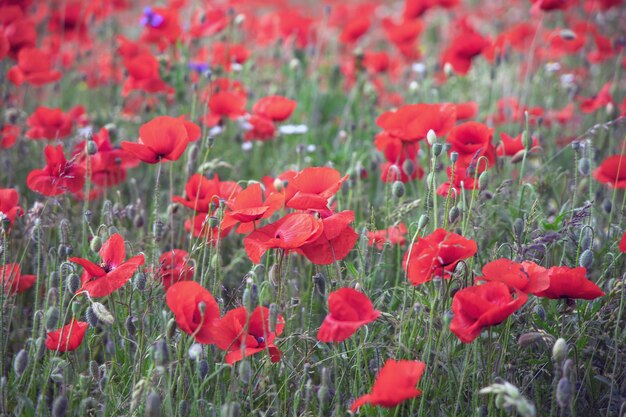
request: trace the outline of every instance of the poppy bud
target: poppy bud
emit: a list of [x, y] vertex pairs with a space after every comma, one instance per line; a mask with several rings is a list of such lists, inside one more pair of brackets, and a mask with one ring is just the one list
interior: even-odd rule
[[19, 379], [26, 369], [28, 365], [28, 352], [22, 348], [15, 357], [13, 365], [16, 376]]
[[101, 373], [100, 368], [97, 362], [93, 360], [91, 360], [88, 366], [90, 375], [93, 379], [95, 381], [99, 381], [101, 377]]
[[66, 284], [69, 292], [72, 294], [76, 293], [79, 289], [81, 285], [81, 281], [80, 276], [74, 273], [71, 273], [66, 279]]
[[449, 221], [450, 223], [454, 223], [458, 218], [460, 214], [460, 210], [455, 206], [454, 206], [450, 209], [449, 214]]
[[202, 345], [198, 343], [195, 343], [190, 346], [188, 350], [188, 354], [190, 359], [196, 361], [200, 359], [202, 354], [203, 348], [202, 350]]
[[85, 313], [85, 317], [87, 322], [91, 327], [95, 327], [97, 326], [99, 322], [98, 318], [93, 310], [91, 306], [89, 306], [86, 311]]
[[403, 163], [402, 165], [402, 169], [406, 175], [411, 176], [414, 174], [415, 170], [415, 165], [414, 161], [410, 159], [406, 159]]
[[579, 262], [579, 266], [583, 267], [587, 269], [590, 269], [593, 264], [594, 260], [594, 256], [591, 250], [588, 249], [583, 251], [580, 257]]
[[141, 212], [133, 218], [133, 225], [135, 228], [139, 228], [143, 227], [144, 223], [144, 218]]
[[434, 130], [433, 129], [429, 129], [429, 130], [427, 133], [426, 137], [429, 145], [433, 146], [436, 142], [437, 144], [437, 136]]
[[114, 323], [114, 317], [102, 303], [96, 302], [92, 302], [91, 308], [94, 314], [95, 314], [99, 321], [110, 325]]
[[134, 277], [133, 282], [135, 286], [135, 288], [139, 291], [143, 291], [146, 289], [147, 283], [147, 277], [145, 273], [141, 272], [137, 272]]
[[612, 204], [611, 200], [607, 198], [602, 202], [602, 207], [604, 211], [608, 214], [612, 211]]
[[525, 227], [525, 223], [523, 219], [521, 218], [516, 218], [513, 223], [513, 228], [512, 226], [513, 232], [514, 234], [517, 239], [520, 240], [524, 232]]
[[419, 219], [418, 222], [418, 229], [420, 230], [424, 229], [429, 222], [429, 216], [425, 214], [422, 214]]
[[189, 415], [189, 408], [187, 400], [181, 399], [178, 405], [178, 415], [181, 416], [185, 416]]
[[450, 159], [453, 164], [457, 162], [459, 156], [458, 152], [454, 151], [450, 153]]
[[546, 313], [544, 307], [539, 304], [533, 308], [534, 313], [543, 321], [547, 320], [546, 319]]
[[47, 330], [52, 330], [58, 328], [58, 322], [60, 317], [60, 313], [58, 307], [54, 306], [47, 309], [45, 317], [45, 325]]
[[207, 360], [203, 359], [198, 362], [198, 371], [200, 378], [200, 379], [204, 379], [207, 375], [209, 370], [209, 366]]
[[487, 187], [489, 178], [488, 172], [486, 171], [485, 171], [481, 173], [478, 178], [478, 183], [480, 191], [484, 191]]
[[574, 377], [573, 372], [574, 374], [574, 361], [571, 359], [567, 359], [563, 365], [563, 373], [564, 377], [570, 379]]
[[392, 194], [397, 198], [398, 198], [402, 197], [405, 193], [405, 184], [400, 181], [395, 181], [392, 186]]
[[86, 146], [87, 153], [90, 155], [94, 155], [97, 153], [98, 149], [98, 147], [95, 141], [91, 140], [88, 140]]
[[172, 339], [174, 337], [176, 330], [176, 322], [174, 318], [173, 318], [168, 321], [166, 328], [166, 336], [168, 340]]
[[325, 276], [321, 273], [317, 273], [312, 276], [312, 280], [315, 287], [319, 295], [323, 296], [325, 295], [326, 281]]
[[556, 340], [553, 346], [552, 354], [552, 358], [554, 362], [560, 363], [565, 360], [568, 354], [568, 347], [567, 343], [562, 337]]
[[148, 396], [146, 401], [145, 414], [146, 417], [157, 417], [161, 416], [161, 399], [158, 393], [153, 390]]
[[165, 341], [161, 340], [156, 343], [154, 347], [154, 361], [157, 366], [166, 366], [169, 362], [169, 353], [167, 345]]
[[208, 225], [212, 228], [217, 227], [219, 224], [219, 218], [215, 216], [209, 216], [208, 219]]
[[570, 403], [572, 396], [572, 384], [568, 378], [563, 377], [559, 381], [557, 386], [556, 397], [558, 405], [562, 408], [567, 407]]
[[588, 176], [591, 168], [590, 167], [590, 160], [587, 158], [581, 158], [578, 162], [578, 170], [580, 174], [584, 176]]
[[66, 415], [67, 411], [68, 403], [68, 399], [64, 395], [60, 395], [53, 401], [52, 408], [52, 417], [63, 417]]

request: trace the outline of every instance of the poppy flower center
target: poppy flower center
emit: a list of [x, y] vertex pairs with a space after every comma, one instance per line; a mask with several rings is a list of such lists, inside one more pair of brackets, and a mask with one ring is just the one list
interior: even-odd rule
[[111, 272], [113, 270], [113, 266], [112, 266], [107, 263], [101, 263], [100, 265], [103, 270], [107, 273]]
[[259, 346], [264, 344], [265, 339], [263, 338], [265, 337], [259, 336], [255, 336], [256, 340], [259, 345]]

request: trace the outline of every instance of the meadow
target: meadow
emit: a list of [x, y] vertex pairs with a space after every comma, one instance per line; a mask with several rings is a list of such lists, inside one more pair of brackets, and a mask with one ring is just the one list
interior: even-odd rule
[[622, 0], [406, 0], [402, 1], [174, 0], [154, 2], [122, 0], [0, 0], [0, 416], [273, 416], [473, 416], [626, 417], [626, 7]]

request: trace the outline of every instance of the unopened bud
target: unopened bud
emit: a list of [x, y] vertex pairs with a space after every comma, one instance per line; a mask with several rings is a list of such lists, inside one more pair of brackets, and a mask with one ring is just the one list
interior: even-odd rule
[[441, 143], [437, 143], [437, 142], [432, 145], [431, 151], [434, 156], [437, 157], [440, 155], [443, 149], [443, 145]]
[[66, 415], [68, 406], [68, 400], [66, 396], [60, 395], [53, 401], [52, 408], [52, 417], [63, 417]]
[[560, 363], [567, 358], [568, 352], [568, 347], [567, 343], [564, 338], [560, 338], [556, 340], [553, 346], [552, 354], [552, 358], [554, 362]]
[[278, 305], [274, 303], [271, 303], [269, 309], [269, 331], [272, 333], [276, 332], [276, 328], [278, 323], [279, 309]]
[[433, 129], [429, 129], [429, 130], [427, 133], [426, 138], [428, 142], [429, 145], [432, 146], [436, 143], [437, 143], [437, 136], [434, 130]]
[[244, 360], [240, 362], [238, 372], [239, 370], [239, 376], [242, 382], [247, 385], [250, 381], [252, 378], [252, 369], [250, 364], [248, 360]]
[[98, 236], [94, 236], [91, 241], [90, 244], [90, 249], [94, 252], [99, 252], [102, 246], [102, 239]]
[[114, 317], [102, 303], [96, 302], [91, 303], [91, 307], [98, 320], [106, 324], [110, 325], [114, 323]]
[[392, 194], [397, 198], [398, 198], [402, 197], [405, 193], [405, 186], [403, 182], [399, 181], [395, 181], [392, 185]]
[[581, 175], [585, 176], [589, 175], [590, 169], [590, 160], [587, 158], [581, 158], [578, 162], [578, 170]]
[[564, 377], [559, 380], [557, 387], [556, 396], [558, 405], [562, 408], [569, 406], [572, 396], [572, 385], [569, 379]]
[[594, 260], [594, 256], [592, 251], [588, 249], [587, 249], [582, 252], [582, 253], [579, 260], [579, 266], [583, 267], [587, 269], [590, 269], [593, 264]]
[[81, 281], [80, 276], [74, 273], [71, 273], [66, 279], [67, 287], [69, 292], [72, 294], [76, 293], [80, 288], [81, 286]]
[[26, 369], [28, 365], [28, 352], [22, 348], [15, 357], [13, 365], [16, 376], [19, 379]]
[[146, 401], [145, 414], [146, 417], [161, 417], [161, 399], [158, 393], [153, 390], [148, 396]]
[[513, 223], [512, 229], [515, 236], [518, 240], [521, 239], [522, 236], [524, 232], [525, 227], [524, 220], [521, 218], [516, 218]]
[[419, 219], [418, 222], [418, 229], [420, 230], [424, 229], [429, 222], [429, 216], [425, 214], [422, 214]]

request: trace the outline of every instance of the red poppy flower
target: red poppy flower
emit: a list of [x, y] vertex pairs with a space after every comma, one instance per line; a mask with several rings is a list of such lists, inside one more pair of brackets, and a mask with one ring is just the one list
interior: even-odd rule
[[34, 48], [21, 48], [18, 54], [17, 64], [7, 71], [7, 78], [14, 84], [19, 86], [25, 83], [37, 86], [44, 85], [59, 80], [62, 76], [61, 72], [52, 70], [52, 60], [50, 54]]
[[268, 250], [273, 248], [282, 249], [288, 251], [298, 251], [301, 247], [318, 239], [323, 232], [324, 228], [322, 220], [318, 219], [313, 215], [305, 213], [290, 213], [275, 222], [254, 231], [249, 235], [244, 238], [244, 245], [248, 256], [255, 264], [260, 262], [261, 256]]
[[121, 143], [123, 149], [131, 153], [144, 162], [152, 164], [157, 163], [163, 160], [168, 161], [175, 161], [179, 159], [185, 151], [189, 141], [188, 133], [184, 122], [180, 119], [167, 116], [158, 116], [140, 127], [138, 143], [130, 142], [125, 141]]
[[74, 149], [74, 154], [78, 159], [87, 172], [88, 164], [92, 182], [99, 187], [110, 187], [118, 184], [122, 182], [126, 179], [126, 169], [135, 167], [141, 162], [130, 153], [120, 148], [114, 148], [111, 142], [109, 133], [107, 129], [103, 128], [100, 131], [92, 136], [92, 141], [96, 144], [97, 148], [96, 154], [89, 156], [89, 162], [87, 162], [87, 156], [85, 152], [86, 141], [77, 144]]
[[593, 171], [593, 177], [598, 181], [602, 183], [608, 184], [615, 188], [626, 188], [626, 154], [614, 155], [607, 158], [602, 162], [598, 168]]
[[405, 235], [407, 231], [405, 224], [401, 223], [397, 226], [391, 226], [384, 230], [379, 230], [368, 232], [368, 242], [370, 246], [376, 245], [377, 249], [382, 250], [385, 243], [396, 244], [400, 246], [404, 245], [406, 241]]
[[84, 268], [84, 272], [82, 276], [82, 286], [76, 293], [87, 292], [91, 298], [103, 297], [109, 295], [127, 283], [135, 272], [145, 261], [143, 253], [133, 257], [126, 261], [124, 261], [126, 254], [123, 237], [119, 234], [113, 234], [102, 246], [99, 252], [102, 262], [98, 265], [86, 259], [74, 257], [68, 258], [69, 261], [79, 264]]
[[482, 285], [469, 287], [456, 292], [452, 304], [452, 309], [454, 316], [450, 325], [450, 330], [464, 343], [469, 343], [478, 337], [484, 328], [501, 323], [522, 306], [527, 301], [528, 295], [516, 289], [516, 298], [513, 297], [507, 285], [501, 282], [488, 282]]
[[535, 294], [540, 297], [544, 297], [552, 299], [566, 298], [592, 300], [605, 295], [601, 288], [586, 277], [586, 268], [582, 267], [571, 268], [566, 266], [552, 267], [548, 269], [549, 281], [549, 287], [544, 291]]
[[585, 113], [591, 113], [601, 108], [605, 107], [613, 102], [612, 96], [610, 92], [611, 86], [612, 86], [610, 82], [604, 85], [601, 89], [595, 96], [587, 98], [582, 98], [580, 104], [580, 110]]
[[599, 64], [607, 60], [612, 58], [616, 55], [616, 51], [614, 47], [611, 39], [596, 33], [593, 35], [597, 50], [588, 53], [587, 56], [588, 61], [593, 64]]
[[418, 239], [408, 250], [403, 259], [403, 268], [406, 272], [409, 279], [413, 285], [418, 285], [430, 281], [434, 277], [450, 278], [458, 262], [473, 256], [477, 250], [477, 246], [475, 242], [455, 233], [447, 231], [441, 228], [436, 230], [428, 236]]
[[47, 349], [59, 352], [64, 352], [76, 350], [81, 345], [86, 331], [88, 327], [88, 323], [79, 321], [73, 318], [69, 325], [67, 325], [55, 331], [47, 333], [47, 337], [45, 342]]
[[348, 179], [349, 175], [342, 177], [338, 171], [329, 167], [310, 167], [302, 170], [290, 181], [287, 187], [289, 192], [294, 194], [286, 203], [286, 206], [298, 210], [328, 210], [328, 201], [339, 189], [342, 183]]
[[483, 275], [476, 278], [476, 281], [495, 281], [505, 283], [511, 288], [516, 289], [527, 294], [536, 294], [547, 289], [551, 283], [546, 269], [530, 261], [525, 261], [521, 264], [502, 257], [485, 265], [482, 270]]
[[240, 185], [233, 181], [220, 181], [219, 177], [216, 173], [212, 179], [209, 179], [200, 174], [194, 174], [189, 179], [185, 187], [185, 197], [177, 196], [173, 196], [172, 201], [177, 202], [199, 213], [210, 213], [212, 202], [215, 208], [219, 207], [221, 199], [226, 200], [232, 200], [240, 193], [242, 189]]
[[179, 328], [188, 334], [194, 337], [197, 342], [204, 344], [211, 344], [215, 343], [212, 332], [212, 328], [217, 324], [220, 317], [219, 307], [212, 294], [198, 283], [193, 281], [181, 281], [170, 286], [166, 294], [166, 302], [168, 306], [174, 314]]
[[271, 193], [264, 202], [263, 199], [263, 191], [260, 183], [254, 183], [239, 193], [232, 199], [227, 201], [226, 205], [230, 210], [225, 213], [222, 222], [222, 228], [228, 228], [240, 223], [235, 232], [244, 234], [253, 231], [257, 222], [262, 219], [271, 217], [276, 211], [282, 207], [284, 199], [282, 195], [278, 193]]
[[250, 54], [247, 48], [241, 44], [230, 44], [222, 42], [215, 42], [212, 46], [212, 61], [213, 66], [222, 66], [225, 70], [230, 70], [232, 64], [237, 64], [241, 65], [245, 63]]
[[376, 124], [383, 129], [390, 135], [404, 141], [413, 142], [425, 139], [428, 131], [432, 129], [438, 137], [444, 137], [452, 128], [456, 120], [456, 109], [454, 105], [448, 104], [413, 104], [403, 106], [394, 111], [384, 113], [376, 119]]
[[159, 259], [159, 268], [156, 273], [156, 279], [162, 282], [163, 286], [166, 291], [174, 284], [181, 281], [188, 281], [192, 279], [194, 274], [194, 266], [190, 259], [187, 251], [179, 249], [173, 249], [163, 253]]
[[[520, 134], [514, 138], [510, 136], [503, 132], [500, 132], [501, 142], [497, 147], [496, 150], [497, 155], [502, 156], [514, 156], [525, 149], [522, 139], [523, 134]], [[532, 145], [531, 149], [535, 148], [540, 146], [537, 137], [533, 136], [532, 139]]]
[[131, 91], [144, 91], [150, 93], [163, 93], [170, 94], [174, 92], [174, 89], [161, 79], [159, 70], [160, 66], [158, 61], [153, 55], [148, 52], [144, 52], [139, 55], [133, 55], [128, 58], [124, 59], [124, 65], [128, 73], [128, 77], [124, 83], [121, 96], [125, 97], [129, 95]]
[[422, 31], [424, 26], [423, 22], [419, 20], [403, 20], [399, 22], [395, 22], [389, 18], [384, 18], [382, 21], [382, 26], [389, 41], [402, 50], [404, 48], [414, 44]]
[[291, 116], [297, 105], [297, 102], [281, 96], [267, 96], [260, 99], [253, 107], [253, 113], [271, 120], [275, 122], [280, 122], [285, 120]]
[[305, 244], [300, 247], [301, 253], [305, 256], [313, 263], [317, 265], [328, 265], [336, 261], [344, 259], [353, 248], [358, 238], [358, 234], [348, 225], [354, 221], [354, 215], [353, 211], [342, 211], [323, 218], [323, 233], [315, 240]]
[[84, 44], [89, 43], [88, 30], [88, 23], [93, 17], [91, 8], [85, 6], [83, 0], [76, 0], [58, 4], [50, 10], [51, 14], [48, 24], [48, 30], [53, 33], [60, 35], [69, 40], [76, 40]]
[[366, 15], [361, 16], [356, 16], [352, 19], [349, 20], [343, 28], [339, 38], [340, 42], [348, 44], [351, 44], [355, 42], [362, 36], [367, 32], [371, 25], [371, 21], [370, 16]]
[[276, 128], [272, 120], [263, 117], [254, 114], [246, 117], [245, 121], [250, 128], [245, 135], [245, 141], [256, 140], [265, 141], [270, 140], [274, 138], [276, 133]]
[[32, 287], [36, 280], [36, 275], [22, 275], [19, 264], [15, 263], [10, 263], [0, 267], [0, 277], [5, 294], [10, 295], [14, 295], [25, 291]]
[[242, 116], [246, 113], [245, 107], [247, 101], [246, 96], [238, 92], [230, 91], [220, 91], [211, 96], [208, 103], [209, 113], [204, 119], [204, 123], [208, 126], [215, 126], [224, 118], [236, 119]]
[[18, 205], [19, 195], [16, 189], [9, 188], [7, 189], [0, 189], [0, 218], [8, 218], [10, 222], [10, 226], [12, 227], [17, 216], [23, 216], [23, 209]]
[[376, 320], [381, 315], [380, 311], [374, 310], [372, 303], [366, 295], [360, 292], [350, 288], [342, 288], [331, 293], [328, 298], [329, 313], [324, 320], [317, 334], [317, 340], [324, 342], [340, 342], [348, 338], [354, 334], [357, 329]]
[[492, 142], [493, 129], [489, 128], [484, 124], [476, 122], [467, 122], [456, 126], [451, 131], [447, 138], [447, 142], [451, 143], [450, 153], [455, 151], [460, 155], [458, 160], [462, 164], [467, 166], [473, 163], [477, 165], [480, 170], [484, 170], [484, 162], [480, 163], [477, 161], [481, 156], [486, 158], [489, 166], [495, 165], [496, 155], [495, 148]]
[[68, 136], [72, 132], [73, 126], [73, 118], [71, 113], [65, 113], [60, 109], [53, 109], [41, 106], [27, 119], [29, 129], [26, 133], [26, 137], [33, 139], [44, 139], [51, 140], [60, 139]]
[[451, 44], [443, 51], [441, 58], [441, 65], [450, 64], [455, 72], [460, 75], [466, 75], [470, 70], [473, 59], [481, 54], [489, 45], [489, 41], [478, 33], [472, 30], [465, 30], [454, 38]]
[[4, 149], [8, 149], [12, 147], [15, 143], [20, 134], [20, 129], [18, 126], [11, 124], [6, 124], [0, 131], [0, 148]]
[[622, 253], [626, 253], [626, 232], [624, 232], [624, 233], [619, 244], [619, 249]]
[[55, 146], [49, 145], [44, 149], [47, 165], [42, 169], [36, 169], [31, 171], [26, 180], [27, 186], [32, 190], [47, 196], [54, 196], [63, 194], [67, 191], [74, 193], [80, 192], [84, 184], [85, 176], [84, 168], [76, 164], [73, 160], [67, 161], [64, 155], [63, 150], [61, 145]]
[[149, 7], [145, 7], [140, 22], [144, 29], [141, 39], [145, 42], [156, 44], [163, 50], [169, 45], [175, 44], [182, 34], [182, 30], [179, 24], [179, 17], [177, 9], [173, 8]]
[[426, 364], [420, 361], [399, 360], [389, 359], [385, 363], [378, 374], [369, 394], [366, 394], [356, 399], [351, 406], [351, 411], [356, 412], [359, 408], [365, 404], [370, 404], [390, 408], [395, 406], [407, 400], [421, 395], [422, 391], [415, 387], [419, 382], [425, 370]]
[[278, 315], [275, 332], [270, 332], [269, 317], [270, 313], [268, 308], [259, 305], [250, 315], [244, 306], [230, 311], [212, 328], [212, 335], [216, 345], [221, 349], [228, 352], [225, 358], [226, 363], [230, 365], [244, 358], [263, 351], [268, 351], [272, 362], [279, 362], [281, 353], [273, 342], [284, 331], [284, 320], [282, 315]]

